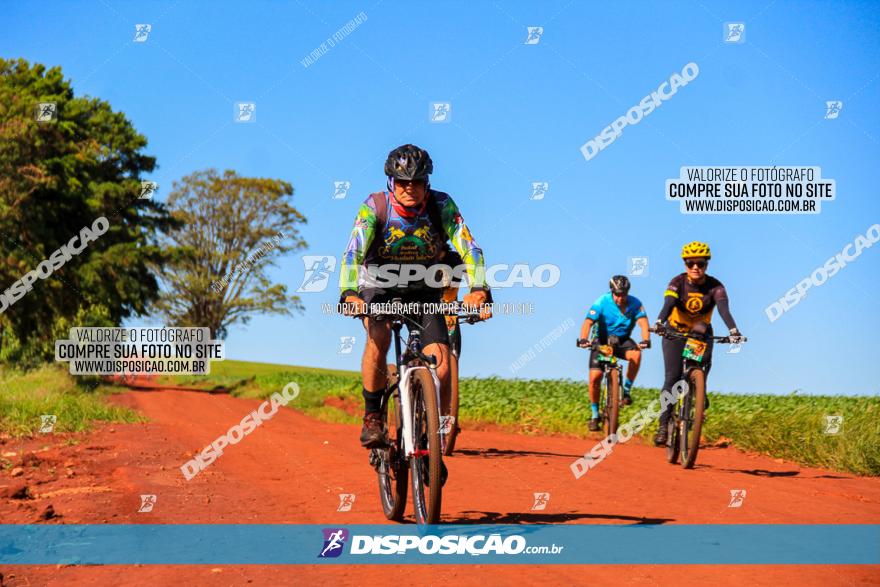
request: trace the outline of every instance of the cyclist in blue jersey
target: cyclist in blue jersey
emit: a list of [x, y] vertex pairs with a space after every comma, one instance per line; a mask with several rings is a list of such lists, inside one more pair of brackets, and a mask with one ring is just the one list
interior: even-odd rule
[[[615, 356], [628, 362], [626, 377], [623, 387], [622, 403], [629, 406], [632, 402], [631, 390], [640, 366], [641, 349], [650, 347], [649, 323], [643, 305], [636, 297], [629, 295], [630, 282], [626, 276], [614, 275], [609, 282], [610, 292], [599, 297], [590, 308], [581, 329], [580, 338], [586, 340], [597, 337], [601, 344], [611, 344]], [[598, 359], [598, 349], [591, 351], [589, 378], [591, 409], [591, 419], [588, 427], [590, 431], [600, 431], [599, 416], [599, 408], [600, 384], [603, 371]], [[636, 325], [640, 327], [643, 340], [637, 344], [632, 340], [631, 335]], [[581, 346], [589, 347], [592, 342], [587, 342]]]

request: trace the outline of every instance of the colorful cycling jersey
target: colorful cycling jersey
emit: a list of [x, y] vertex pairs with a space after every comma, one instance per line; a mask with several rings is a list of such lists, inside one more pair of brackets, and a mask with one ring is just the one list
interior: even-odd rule
[[[707, 275], [703, 283], [698, 284], [689, 280], [686, 273], [681, 273], [671, 280], [664, 295], [676, 299], [668, 318], [669, 323], [678, 330], [684, 332], [690, 330], [696, 322], [701, 321], [710, 325], [714, 308], [721, 302], [727, 302], [727, 293], [722, 283], [717, 279]], [[657, 317], [662, 320], [667, 317]]]
[[606, 341], [608, 336], [615, 336], [623, 340], [629, 338], [635, 326], [638, 319], [647, 317], [643, 305], [636, 297], [628, 295], [623, 313], [615, 302], [611, 293], [606, 293], [596, 300], [587, 313], [587, 318], [595, 322], [594, 328], [600, 341]]
[[429, 190], [429, 198], [433, 198], [439, 214], [439, 219], [445, 234], [440, 234], [431, 219], [428, 198], [418, 209], [406, 207], [398, 203], [394, 197], [386, 194], [386, 199], [390, 202], [383, 234], [377, 234], [377, 227], [380, 223], [373, 196], [368, 197], [359, 209], [347, 248], [343, 255], [340, 276], [340, 288], [342, 292], [358, 290], [358, 271], [362, 265], [396, 264], [411, 264], [428, 266], [437, 262], [445, 242], [449, 240], [464, 262], [472, 288], [486, 288], [484, 259], [481, 250], [473, 238], [452, 198], [444, 192]]

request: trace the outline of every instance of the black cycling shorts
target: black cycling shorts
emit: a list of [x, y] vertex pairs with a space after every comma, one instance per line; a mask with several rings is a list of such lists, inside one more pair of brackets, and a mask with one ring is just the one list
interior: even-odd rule
[[[631, 337], [613, 347], [613, 355], [619, 359], [625, 359], [625, 353], [630, 350], [639, 349], [638, 345]], [[599, 351], [595, 349], [591, 351], [590, 358], [590, 369], [602, 370], [604, 368], [598, 359], [599, 355]]]
[[[403, 304], [414, 303], [422, 304], [429, 303], [439, 304], [441, 300], [442, 290], [433, 288], [406, 290], [395, 290], [379, 288], [368, 288], [361, 291], [360, 295], [367, 305], [389, 303], [398, 297]], [[419, 324], [421, 331], [421, 340], [423, 347], [435, 343], [449, 345], [449, 337], [446, 323], [444, 317], [439, 314], [433, 314], [415, 313], [406, 316]]]

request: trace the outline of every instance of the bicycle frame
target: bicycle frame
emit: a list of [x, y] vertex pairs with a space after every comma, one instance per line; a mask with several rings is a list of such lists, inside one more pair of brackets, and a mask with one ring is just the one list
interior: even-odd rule
[[[430, 370], [437, 398], [437, 405], [440, 405], [440, 382], [436, 370], [424, 365], [418, 355], [421, 351], [420, 336], [419, 332], [411, 330], [409, 334], [405, 352], [401, 353], [401, 329], [404, 323], [395, 320], [392, 325], [395, 349], [395, 362], [398, 366], [399, 380], [397, 386], [400, 400], [404, 447], [404, 457], [409, 458], [415, 454], [415, 439], [412, 427], [412, 410], [413, 400], [410, 385], [411, 377], [414, 372], [420, 370]], [[441, 449], [445, 444], [445, 435], [441, 435]], [[393, 387], [389, 391], [388, 398], [394, 393]]]

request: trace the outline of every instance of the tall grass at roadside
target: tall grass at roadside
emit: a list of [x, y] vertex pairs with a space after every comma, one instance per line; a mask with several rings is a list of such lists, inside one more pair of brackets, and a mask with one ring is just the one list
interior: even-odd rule
[[15, 437], [31, 436], [39, 433], [42, 415], [55, 415], [57, 419], [54, 425], [54, 432], [81, 432], [89, 429], [94, 421], [134, 422], [142, 420], [135, 411], [106, 403], [105, 396], [109, 389], [102, 386], [96, 389], [79, 386], [62, 366], [48, 365], [31, 371], [23, 372], [7, 369], [0, 370], [0, 431]]

